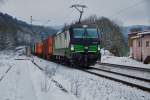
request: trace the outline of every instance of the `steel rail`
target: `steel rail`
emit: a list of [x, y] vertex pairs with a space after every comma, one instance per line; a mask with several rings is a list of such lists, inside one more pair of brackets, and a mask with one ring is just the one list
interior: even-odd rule
[[[96, 76], [101, 77], [114, 81], [125, 84], [125, 85], [137, 88], [138, 89], [142, 89], [140, 90], [146, 91], [150, 93], [150, 88], [148, 87], [143, 86], [133, 83], [129, 82], [119, 79], [105, 75], [99, 74], [101, 73], [92, 72], [89, 70], [77, 67], [75, 68], [76, 67], [72, 67], [72, 68], [85, 72]], [[45, 69], [43, 69], [37, 64], [33, 61], [31, 62], [39, 68], [39, 69], [43, 71]], [[68, 67], [70, 66], [65, 66]], [[148, 79], [147, 81], [149, 81]], [[143, 79], [142, 78], [142, 80], [143, 80]]]
[[115, 74], [127, 77], [136, 79], [141, 81], [150, 82], [150, 79], [148, 79], [140, 77], [130, 75], [117, 72], [113, 71], [111, 71], [99, 68], [89, 67], [90, 69], [94, 70], [98, 70], [111, 73], [114, 74]]
[[102, 65], [112, 67], [117, 67], [127, 69], [138, 70], [139, 71], [150, 72], [150, 68], [143, 68], [131, 66], [123, 65], [114, 64], [106, 63], [99, 63], [97, 64]]
[[110, 80], [122, 83], [127, 85], [128, 86], [134, 87], [138, 89], [140, 89], [144, 91], [150, 92], [150, 88], [148, 87], [143, 86], [133, 83], [129, 82], [119, 79], [105, 75], [99, 73], [91, 72], [91, 71], [79, 68], [76, 68], [84, 72], [94, 75], [101, 77], [103, 77]]

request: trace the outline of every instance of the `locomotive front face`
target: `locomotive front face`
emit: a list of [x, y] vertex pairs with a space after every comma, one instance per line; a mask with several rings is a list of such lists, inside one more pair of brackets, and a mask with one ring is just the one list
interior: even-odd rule
[[90, 65], [95, 63], [99, 58], [100, 60], [100, 40], [97, 28], [95, 27], [97, 26], [80, 25], [82, 26], [76, 26], [71, 28], [71, 40], [70, 49], [72, 53], [72, 58], [81, 63]]

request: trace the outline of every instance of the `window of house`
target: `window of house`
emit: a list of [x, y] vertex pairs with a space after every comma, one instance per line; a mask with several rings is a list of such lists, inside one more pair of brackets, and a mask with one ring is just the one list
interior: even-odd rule
[[146, 47], [149, 47], [150, 46], [150, 42], [148, 41], [146, 41]]
[[139, 48], [141, 45], [140, 40], [139, 42]]

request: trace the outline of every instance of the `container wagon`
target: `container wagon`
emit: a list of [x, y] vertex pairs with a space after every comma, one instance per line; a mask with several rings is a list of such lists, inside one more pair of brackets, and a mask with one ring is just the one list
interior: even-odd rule
[[51, 59], [52, 51], [52, 38], [53, 37], [49, 36], [43, 41], [43, 58], [47, 59]]
[[42, 56], [42, 43], [38, 41], [38, 42], [35, 43], [34, 48], [34, 54], [40, 57]]

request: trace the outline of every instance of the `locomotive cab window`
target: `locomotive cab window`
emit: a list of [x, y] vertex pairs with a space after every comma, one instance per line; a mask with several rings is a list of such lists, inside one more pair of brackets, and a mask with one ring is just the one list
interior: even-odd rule
[[75, 38], [83, 38], [85, 30], [83, 29], [85, 28], [75, 28], [73, 29], [74, 37]]
[[98, 38], [98, 33], [96, 28], [74, 28], [73, 30], [74, 38]]
[[87, 38], [98, 38], [98, 33], [96, 28], [88, 28], [86, 29], [87, 33]]

